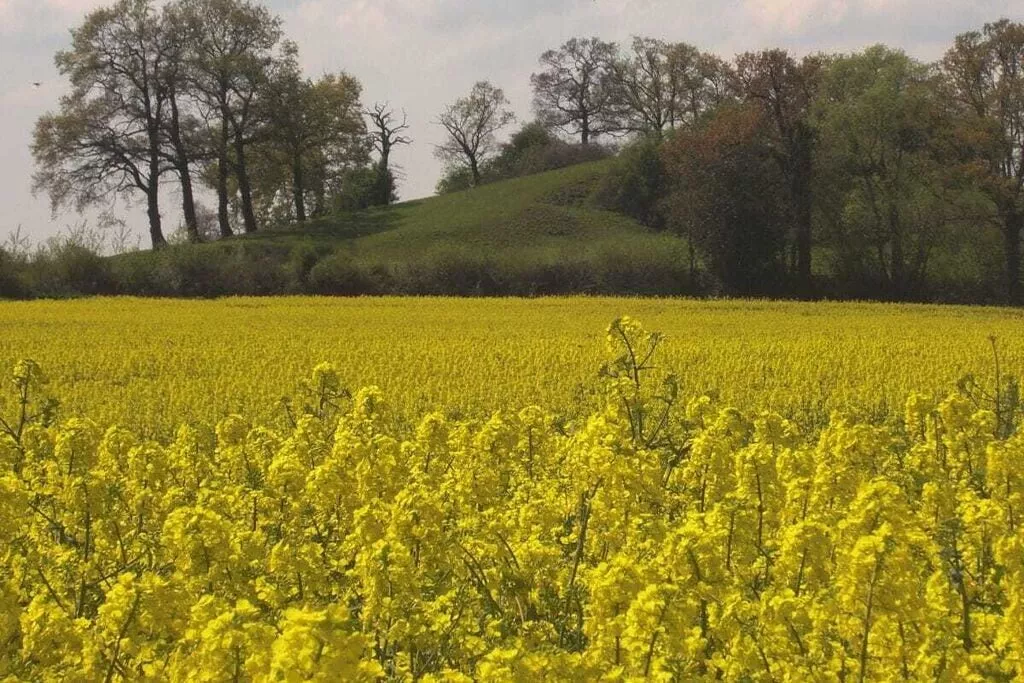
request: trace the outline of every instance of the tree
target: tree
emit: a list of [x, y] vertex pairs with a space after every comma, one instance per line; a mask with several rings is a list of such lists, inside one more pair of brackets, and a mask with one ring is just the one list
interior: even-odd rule
[[[613, 151], [604, 145], [592, 143], [586, 145], [567, 142], [542, 123], [533, 120], [524, 124], [509, 136], [508, 141], [499, 145], [499, 151], [484, 162], [480, 168], [481, 184], [534, 174], [607, 158], [613, 155]], [[472, 186], [472, 176], [467, 167], [450, 167], [437, 186], [438, 195], [467, 189]]]
[[969, 32], [958, 36], [942, 62], [943, 70], [965, 126], [964, 142], [974, 150], [979, 164], [972, 165], [977, 182], [994, 204], [1002, 232], [1007, 296], [1013, 305], [1021, 304], [1021, 234], [1024, 227], [1024, 25], [1004, 20], [985, 25], [982, 31]]
[[435, 149], [436, 156], [450, 166], [465, 166], [471, 174], [474, 186], [480, 185], [481, 176], [481, 165], [497, 148], [495, 133], [516, 119], [514, 113], [508, 109], [509, 103], [502, 90], [485, 81], [475, 84], [470, 94], [447, 106], [436, 122], [446, 130], [447, 140]]
[[665, 228], [665, 218], [662, 204], [668, 189], [668, 179], [659, 141], [652, 137], [642, 137], [626, 147], [614, 159], [607, 174], [595, 193], [596, 202], [604, 208], [631, 216], [639, 222], [658, 230]]
[[671, 189], [663, 205], [669, 227], [685, 236], [690, 246], [690, 279], [694, 285], [698, 253], [703, 256], [711, 272], [728, 292], [740, 294], [763, 294], [778, 291], [784, 271], [785, 207], [782, 197], [785, 180], [773, 158], [763, 113], [757, 106], [745, 105], [720, 108], [706, 123], [680, 132], [664, 144], [662, 154]]
[[615, 59], [612, 63], [611, 72], [613, 117], [620, 131], [652, 135], [659, 140], [665, 130], [696, 126], [702, 118], [729, 98], [732, 79], [730, 65], [713, 55], [703, 53], [694, 46], [684, 43], [669, 43], [649, 38], [636, 37], [632, 45], [632, 54]]
[[80, 27], [72, 31], [72, 48], [57, 53], [56, 68], [71, 81], [72, 91], [62, 98], [57, 112], [44, 114], [35, 125], [32, 150], [38, 169], [34, 177], [34, 190], [48, 192], [53, 210], [69, 203], [80, 209], [120, 194], [143, 193], [146, 198], [150, 237], [154, 249], [166, 245], [162, 229], [159, 198], [160, 176], [168, 169], [162, 150], [162, 132], [167, 119], [169, 92], [167, 73], [172, 48], [161, 29], [161, 21], [149, 0], [121, 0], [113, 6], [91, 12]]
[[182, 199], [182, 209], [186, 232], [189, 241], [195, 243], [202, 240], [199, 227], [192, 174], [192, 164], [203, 157], [202, 122], [188, 107], [189, 84], [187, 66], [186, 37], [173, 4], [165, 6], [162, 21], [162, 26], [169, 49], [165, 72], [168, 115], [164, 121], [165, 157], [179, 177]]
[[692, 46], [681, 43], [669, 46], [667, 57], [671, 99], [673, 103], [669, 124], [673, 129], [681, 125], [692, 128], [724, 104], [733, 100], [735, 76], [730, 64], [715, 55], [701, 52]]
[[412, 139], [404, 134], [408, 129], [407, 116], [403, 110], [400, 123], [392, 108], [386, 103], [375, 103], [373, 107], [363, 113], [370, 119], [371, 141], [374, 149], [378, 154], [376, 193], [375, 203], [382, 205], [390, 204], [394, 195], [394, 177], [390, 165], [391, 152], [396, 146], [412, 144]]
[[204, 118], [215, 125], [213, 149], [217, 170], [218, 218], [222, 235], [232, 235], [229, 219], [229, 175], [234, 174], [237, 181], [245, 232], [253, 232], [258, 228], [252, 198], [252, 184], [247, 161], [247, 149], [256, 141], [263, 123], [257, 115], [260, 111], [257, 99], [265, 90], [274, 62], [279, 59], [289, 59], [294, 53], [295, 47], [283, 39], [280, 20], [263, 7], [244, 0], [178, 0], [176, 11], [187, 47], [189, 84], [203, 110]]
[[[264, 147], [288, 170], [284, 177], [289, 177], [295, 219], [301, 223], [307, 220], [306, 196], [311, 190], [318, 197], [325, 192], [324, 187], [335, 168], [364, 163], [367, 155], [367, 135], [360, 104], [361, 86], [358, 80], [345, 73], [325, 75], [315, 82], [303, 78], [294, 62], [281, 62], [276, 73], [268, 82], [264, 116], [268, 126]], [[322, 197], [315, 202], [318, 209], [322, 209], [324, 202]]]
[[534, 94], [534, 108], [540, 121], [546, 125], [557, 128], [570, 135], [579, 136], [581, 144], [587, 145], [593, 138], [619, 128], [611, 118], [612, 108], [611, 68], [617, 52], [617, 45], [595, 38], [572, 38], [556, 50], [548, 50], [542, 54], [539, 61], [544, 68], [540, 73], [534, 73], [531, 77]]
[[787, 181], [788, 195], [791, 201], [795, 251], [794, 266], [801, 289], [808, 295], [812, 289], [812, 225], [813, 195], [812, 188], [815, 135], [809, 120], [810, 107], [815, 98], [824, 65], [820, 57], [808, 57], [799, 62], [782, 49], [740, 55], [736, 62], [736, 77], [741, 97], [761, 107], [766, 123], [773, 129], [772, 153]]
[[835, 60], [821, 84], [821, 98], [814, 108], [815, 123], [820, 132], [820, 174], [839, 194], [832, 237], [844, 271], [856, 271], [859, 264], [879, 274], [895, 296], [905, 297], [924, 281], [930, 258], [941, 237], [943, 228], [955, 217], [956, 188], [943, 160], [939, 141], [947, 137], [952, 125], [929, 66], [919, 63], [900, 51], [877, 45], [861, 53]]
[[534, 168], [533, 157], [556, 146], [570, 146], [560, 139], [546, 126], [539, 122], [533, 121], [524, 124], [509, 136], [508, 141], [500, 146], [500, 152], [488, 163], [488, 170], [495, 179], [510, 178], [546, 170]]
[[403, 110], [402, 121], [398, 122], [395, 112], [387, 103], [375, 103], [372, 109], [365, 111], [364, 114], [369, 117], [371, 125], [371, 137], [373, 148], [378, 152], [381, 166], [386, 169], [389, 167], [391, 151], [397, 146], [412, 144], [412, 139], [404, 135], [404, 131], [408, 130], [407, 117]]
[[669, 45], [662, 41], [649, 38], [635, 37], [632, 46], [632, 54], [614, 60], [611, 67], [614, 117], [619, 123], [619, 131], [647, 134], [660, 138], [672, 119], [675, 111], [668, 60]]

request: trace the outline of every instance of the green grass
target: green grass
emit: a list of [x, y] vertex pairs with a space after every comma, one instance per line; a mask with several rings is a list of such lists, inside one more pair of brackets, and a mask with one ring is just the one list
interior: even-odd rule
[[439, 246], [456, 244], [470, 248], [512, 250], [545, 247], [578, 247], [581, 239], [590, 244], [654, 238], [665, 239], [627, 217], [590, 206], [589, 196], [607, 170], [608, 162], [602, 161], [500, 182], [446, 195], [400, 203], [390, 207], [317, 219], [304, 226], [270, 230], [240, 239], [286, 245], [305, 240], [315, 243], [332, 243], [355, 254], [369, 253], [382, 258], [405, 258]]
[[590, 198], [609, 168], [607, 160], [486, 185], [480, 188], [363, 211], [320, 218], [301, 226], [291, 225], [201, 245], [178, 245], [161, 253], [143, 252], [114, 258], [119, 293], [140, 294], [197, 295], [295, 293], [348, 294], [528, 294], [591, 293], [684, 294], [685, 244], [675, 236], [656, 233], [625, 216], [596, 208]]

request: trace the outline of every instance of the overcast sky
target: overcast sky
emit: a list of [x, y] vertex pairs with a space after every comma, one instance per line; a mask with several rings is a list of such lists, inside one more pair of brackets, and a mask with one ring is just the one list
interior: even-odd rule
[[[397, 151], [393, 160], [405, 170], [399, 193], [405, 200], [431, 194], [441, 169], [431, 153], [441, 134], [431, 122], [445, 103], [468, 92], [474, 81], [487, 79], [504, 88], [521, 120], [531, 116], [529, 79], [540, 53], [574, 36], [596, 36], [625, 43], [635, 34], [686, 42], [729, 58], [747, 49], [784, 47], [800, 54], [821, 50], [847, 52], [880, 42], [905, 49], [910, 55], [929, 60], [939, 58], [956, 34], [1002, 17], [1024, 20], [1021, 0], [649, 0], [273, 0], [268, 5], [283, 17], [287, 35], [299, 43], [301, 60], [309, 76], [345, 69], [363, 82], [365, 104], [384, 99], [408, 113], [414, 145]], [[72, 213], [51, 217], [45, 197], [34, 198], [30, 191], [33, 164], [28, 148], [33, 123], [40, 114], [54, 107], [65, 86], [53, 67], [53, 54], [69, 42], [68, 32], [91, 9], [108, 3], [102, 0], [0, 0], [0, 241], [19, 225], [37, 241], [78, 220]], [[167, 224], [179, 222], [174, 199], [168, 192], [163, 209]], [[129, 213], [132, 224], [144, 235], [144, 216], [137, 210]]]

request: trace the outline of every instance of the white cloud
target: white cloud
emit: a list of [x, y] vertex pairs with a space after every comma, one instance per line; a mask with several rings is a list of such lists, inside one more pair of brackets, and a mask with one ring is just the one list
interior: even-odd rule
[[89, 11], [106, 3], [101, 0], [0, 0], [0, 37], [22, 37], [28, 34], [52, 34], [56, 31], [63, 33]]
[[[801, 30], [808, 24], [825, 24], [834, 26], [842, 23], [848, 16], [850, 3], [846, 0], [748, 0], [745, 5], [753, 20], [772, 29], [793, 32]], [[879, 5], [884, 4], [883, 0], [875, 0], [874, 4]]]

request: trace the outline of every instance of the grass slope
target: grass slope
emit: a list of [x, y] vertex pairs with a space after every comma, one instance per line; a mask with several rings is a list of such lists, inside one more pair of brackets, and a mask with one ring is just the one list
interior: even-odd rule
[[579, 240], [595, 241], [647, 238], [650, 231], [626, 217], [589, 206], [589, 198], [607, 168], [606, 162], [596, 162], [500, 182], [452, 194], [401, 203], [387, 208], [321, 219], [300, 230], [291, 230], [284, 234], [264, 233], [263, 237], [288, 240], [298, 237], [327, 237], [342, 240], [348, 249], [392, 257], [405, 257], [445, 244], [461, 244], [469, 247], [511, 249], [545, 246], [579, 246]]
[[[130, 254], [117, 260], [126, 293], [210, 294], [299, 292], [355, 294], [544, 294], [582, 292], [671, 294], [681, 292], [684, 244], [673, 236], [654, 233], [627, 217], [595, 208], [590, 198], [606, 170], [606, 162], [597, 162], [501, 182], [444, 196], [406, 202], [389, 207], [319, 219], [299, 228], [293, 226], [201, 245], [180, 245], [159, 253]], [[162, 271], [171, 291], [161, 291], [160, 281], [146, 282], [145, 271]]]

